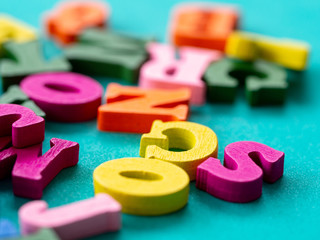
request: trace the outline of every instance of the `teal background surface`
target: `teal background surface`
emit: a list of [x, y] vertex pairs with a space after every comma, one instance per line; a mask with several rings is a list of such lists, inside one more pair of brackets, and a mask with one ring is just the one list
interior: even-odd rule
[[[243, 89], [239, 91], [236, 101], [232, 104], [209, 104], [199, 107], [192, 107], [190, 121], [206, 125], [214, 130], [219, 140], [219, 159], [223, 159], [224, 148], [230, 143], [242, 140], [248, 140], [260, 142], [286, 153], [284, 177], [272, 185], [264, 183], [262, 197], [256, 201], [245, 204], [236, 204], [220, 200], [196, 188], [194, 181], [190, 185], [190, 194], [188, 206], [179, 211], [169, 215], [154, 217], [145, 217], [123, 214], [123, 226], [121, 231], [97, 236], [91, 239], [255, 239], [318, 239], [320, 232], [320, 202], [319, 159], [320, 81], [320, 33], [319, 29], [320, 15], [320, 1], [290, 0], [270, 1], [242, 0], [225, 2], [238, 4], [242, 14], [240, 28], [245, 30], [272, 36], [299, 39], [309, 42], [312, 48], [309, 67], [300, 79], [290, 83], [286, 104], [282, 106], [260, 107], [250, 107], [245, 100]], [[49, 149], [49, 140], [54, 137], [75, 141], [80, 144], [80, 160], [78, 166], [63, 170], [45, 189], [43, 199], [48, 202], [49, 206], [53, 207], [92, 197], [94, 196], [92, 176], [93, 170], [100, 164], [108, 160], [126, 157], [137, 157], [139, 153], [139, 144], [141, 135], [103, 132], [97, 131], [96, 120], [83, 123], [69, 124], [46, 122], [46, 136], [44, 144], [44, 152]], [[155, 36], [162, 41], [166, 41], [168, 21], [171, 7], [179, 1], [169, 0], [154, 1], [142, 0], [109, 0], [112, 9], [110, 25], [112, 29], [142, 36]], [[32, 25], [40, 30], [42, 28], [41, 19], [43, 12], [52, 9], [56, 1], [50, 0], [0, 0], [0, 11], [11, 15]], [[18, 227], [18, 208], [30, 200], [13, 196], [11, 179], [0, 181], [0, 218], [8, 218]], [[46, 56], [59, 54], [57, 47], [48, 40], [44, 39]], [[125, 84], [122, 80], [98, 78], [105, 89], [109, 82], [115, 81]]]

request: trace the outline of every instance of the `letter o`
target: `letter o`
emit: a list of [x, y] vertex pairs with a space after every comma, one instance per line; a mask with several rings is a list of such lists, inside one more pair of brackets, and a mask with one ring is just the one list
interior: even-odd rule
[[170, 213], [178, 210], [185, 206], [188, 200], [189, 188], [189, 178], [185, 171], [175, 165], [160, 160], [140, 158], [124, 158], [104, 162], [94, 170], [93, 176], [95, 193], [106, 193], [110, 195], [121, 204], [124, 213], [139, 215], [158, 215]]
[[69, 72], [53, 72], [49, 73], [41, 73], [28, 76], [22, 81], [21, 86], [22, 90], [46, 113], [48, 119], [51, 120], [65, 122], [76, 122], [87, 121], [96, 118], [98, 108], [101, 104], [101, 99], [103, 90], [101, 85], [93, 79], [87, 76], [81, 74]]

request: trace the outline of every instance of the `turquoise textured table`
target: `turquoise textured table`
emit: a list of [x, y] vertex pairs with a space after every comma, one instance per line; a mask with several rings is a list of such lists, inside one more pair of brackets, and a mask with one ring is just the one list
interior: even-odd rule
[[[223, 151], [226, 145], [235, 141], [246, 140], [261, 142], [286, 153], [284, 177], [274, 184], [263, 184], [263, 196], [256, 201], [245, 204], [238, 204], [222, 201], [196, 188], [194, 182], [191, 183], [189, 202], [185, 208], [173, 214], [156, 217], [142, 217], [123, 214], [123, 226], [121, 231], [97, 236], [92, 239], [269, 239], [315, 239], [319, 237], [320, 195], [319, 140], [320, 100], [319, 96], [320, 84], [320, 34], [318, 24], [320, 20], [320, 1], [291, 0], [275, 1], [263, 1], [244, 0], [235, 2], [227, 2], [238, 4], [242, 11], [240, 29], [278, 37], [285, 37], [304, 40], [311, 44], [312, 50], [309, 67], [301, 80], [290, 83], [286, 104], [282, 106], [262, 107], [251, 108], [245, 100], [244, 91], [239, 91], [235, 104], [207, 104], [201, 107], [193, 107], [189, 121], [206, 125], [214, 130], [219, 140], [219, 159], [223, 159]], [[94, 169], [100, 164], [108, 160], [126, 157], [138, 157], [141, 134], [110, 133], [97, 131], [96, 121], [76, 124], [67, 124], [50, 122], [46, 122], [46, 136], [44, 144], [44, 151], [48, 151], [50, 138], [55, 137], [78, 142], [80, 146], [80, 160], [78, 166], [63, 170], [45, 189], [43, 199], [53, 207], [92, 197], [94, 195], [92, 175]], [[112, 29], [144, 36], [155, 35], [159, 40], [166, 41], [169, 10], [178, 1], [170, 0], [153, 1], [109, 0], [112, 10], [111, 25]], [[41, 25], [41, 14], [53, 7], [55, 1], [51, 0], [41, 1], [1, 0], [0, 11], [14, 16], [40, 29]], [[18, 227], [17, 209], [29, 199], [15, 197], [12, 192], [11, 179], [0, 181], [0, 218], [8, 218]], [[45, 40], [47, 56], [60, 53], [51, 41]], [[109, 79], [98, 79], [104, 87], [110, 82], [115, 81], [125, 83], [121, 80]]]

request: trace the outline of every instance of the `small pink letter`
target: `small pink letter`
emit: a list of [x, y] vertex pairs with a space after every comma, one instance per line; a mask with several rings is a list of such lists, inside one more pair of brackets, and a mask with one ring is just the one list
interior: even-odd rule
[[47, 202], [39, 200], [27, 203], [20, 208], [19, 213], [19, 217], [22, 235], [32, 234], [41, 228], [52, 228], [62, 240], [67, 239], [75, 239], [84, 238], [110, 231], [118, 231], [121, 227], [121, 205], [107, 194], [97, 194], [94, 198], [88, 199], [52, 209], [48, 209]]
[[221, 54], [217, 51], [208, 50], [190, 47], [184, 47], [180, 48], [180, 60], [175, 59], [175, 51], [172, 46], [158, 43], [150, 43], [147, 47], [152, 59], [143, 65], [140, 72], [139, 86], [147, 88], [174, 89], [187, 87], [191, 92], [191, 104], [199, 105], [205, 103], [206, 87], [205, 82], [202, 81], [202, 77], [208, 65], [213, 61], [215, 61], [221, 58]]

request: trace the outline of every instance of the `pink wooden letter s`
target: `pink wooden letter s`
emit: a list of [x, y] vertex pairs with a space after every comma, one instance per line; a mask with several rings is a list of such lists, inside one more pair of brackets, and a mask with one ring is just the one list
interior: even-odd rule
[[27, 203], [20, 208], [19, 213], [19, 217], [22, 235], [26, 235], [35, 232], [41, 228], [52, 228], [62, 240], [67, 239], [81, 239], [105, 232], [119, 230], [121, 226], [121, 205], [107, 194], [98, 194], [93, 198], [77, 202], [63, 206], [51, 209], [48, 209], [48, 204], [44, 201], [34, 201]]
[[212, 195], [227, 201], [240, 203], [253, 201], [261, 196], [262, 192], [262, 178], [267, 182], [272, 183], [278, 180], [283, 175], [284, 159], [284, 153], [260, 143], [245, 141], [230, 144], [225, 148], [224, 165], [223, 167], [219, 160], [214, 158], [210, 158], [198, 166], [197, 171], [196, 186]]
[[221, 54], [217, 51], [207, 50], [198, 48], [186, 47], [179, 48], [180, 58], [179, 60], [175, 58], [175, 50], [173, 46], [156, 43], [150, 43], [147, 47], [152, 59], [143, 65], [140, 72], [139, 86], [147, 88], [156, 88], [173, 89], [185, 87], [190, 89], [191, 93], [191, 104], [203, 104], [205, 101], [206, 85], [202, 80], [202, 76], [210, 63], [221, 58]]

